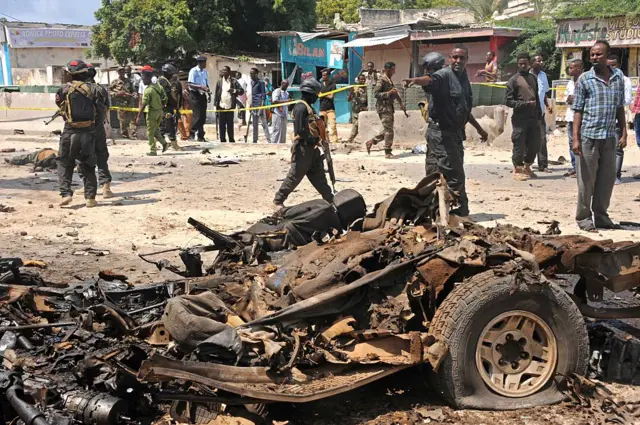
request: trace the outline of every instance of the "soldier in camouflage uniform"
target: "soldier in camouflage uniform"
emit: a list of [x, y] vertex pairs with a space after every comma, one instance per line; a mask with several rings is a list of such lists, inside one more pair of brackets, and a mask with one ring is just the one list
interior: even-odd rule
[[[359, 113], [362, 111], [366, 111], [368, 107], [367, 87], [358, 87], [352, 89], [347, 98], [352, 104], [352, 130], [348, 142], [353, 142], [358, 135], [359, 125]], [[357, 84], [362, 85], [366, 85], [366, 76], [362, 74], [358, 76]]]
[[387, 62], [384, 67], [384, 72], [380, 77], [377, 82], [374, 89], [374, 95], [376, 99], [376, 108], [382, 123], [383, 129], [378, 135], [366, 142], [366, 149], [369, 154], [372, 146], [384, 140], [385, 144], [385, 157], [388, 159], [394, 159], [392, 152], [392, 147], [394, 135], [394, 100], [399, 99], [399, 95], [391, 78], [395, 73], [396, 64], [392, 62]]
[[[130, 79], [125, 76], [125, 67], [119, 67], [118, 72], [119, 78], [111, 83], [109, 90], [114, 106], [124, 108], [131, 108], [137, 106], [136, 95], [133, 84]], [[137, 139], [137, 132], [135, 122], [135, 112], [121, 110], [117, 110], [117, 116], [120, 123], [120, 130], [123, 137], [133, 139]]]

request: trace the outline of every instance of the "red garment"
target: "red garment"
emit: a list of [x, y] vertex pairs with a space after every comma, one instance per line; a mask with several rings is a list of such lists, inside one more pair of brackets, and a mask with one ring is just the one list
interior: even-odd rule
[[631, 106], [631, 112], [635, 114], [640, 114], [640, 90], [637, 91], [633, 104]]

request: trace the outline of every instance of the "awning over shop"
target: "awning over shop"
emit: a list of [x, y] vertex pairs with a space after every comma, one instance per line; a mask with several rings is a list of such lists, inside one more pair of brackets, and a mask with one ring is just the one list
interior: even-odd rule
[[344, 44], [343, 47], [351, 48], [356, 47], [364, 47], [380, 45], [388, 45], [392, 43], [403, 39], [408, 37], [408, 34], [404, 34], [387, 36], [374, 37], [362, 38], [355, 39], [349, 42]]

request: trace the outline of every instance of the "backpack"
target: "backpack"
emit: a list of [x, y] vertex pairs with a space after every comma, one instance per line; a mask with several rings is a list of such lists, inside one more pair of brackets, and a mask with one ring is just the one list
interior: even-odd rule
[[[167, 97], [167, 101], [165, 105], [165, 110], [167, 106], [175, 106], [176, 100], [172, 86], [171, 82], [166, 78], [166, 77], [162, 76], [158, 78], [158, 83], [164, 91]], [[165, 111], [167, 112], [173, 113], [173, 111]]]
[[72, 128], [86, 128], [92, 126], [95, 122], [96, 110], [93, 90], [90, 83], [75, 80], [69, 83], [66, 91], [64, 105], [60, 105], [67, 122]]

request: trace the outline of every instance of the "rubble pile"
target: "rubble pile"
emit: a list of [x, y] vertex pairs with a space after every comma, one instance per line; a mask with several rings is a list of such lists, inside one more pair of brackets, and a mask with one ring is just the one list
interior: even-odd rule
[[[509, 277], [514, 294], [524, 285], [546, 284], [557, 275], [573, 272], [575, 255], [596, 249], [609, 250], [630, 246], [575, 237], [551, 237], [505, 225], [488, 229], [439, 213], [450, 200], [437, 177], [430, 177], [413, 189], [403, 189], [378, 205], [370, 215], [357, 217], [335, 210], [336, 218], [318, 222], [315, 217], [331, 215], [324, 203], [301, 208], [309, 219], [303, 223], [281, 217], [267, 218], [246, 231], [222, 236], [194, 219], [189, 222], [214, 241], [212, 246], [181, 249], [184, 271], [163, 259], [153, 264], [180, 274], [182, 278], [151, 285], [131, 286], [125, 277], [108, 271], [87, 282], [54, 284], [20, 274], [20, 260], [4, 263], [7, 274], [0, 284], [0, 396], [8, 400], [0, 408], [6, 421], [18, 416], [29, 425], [84, 423], [106, 425], [152, 421], [166, 414], [180, 422], [203, 423], [231, 406], [244, 406], [257, 415], [265, 415], [262, 403], [310, 401], [348, 391], [405, 368], [427, 363], [436, 371], [450, 348], [430, 327], [439, 306], [457, 285], [490, 276]], [[220, 251], [212, 265], [204, 265], [199, 253]], [[357, 197], [349, 193], [344, 204], [359, 204]]]

